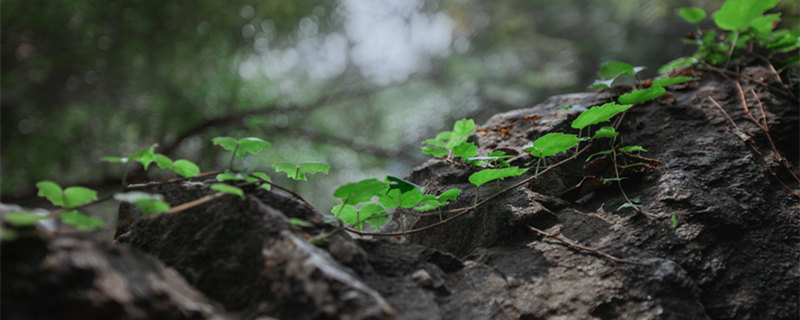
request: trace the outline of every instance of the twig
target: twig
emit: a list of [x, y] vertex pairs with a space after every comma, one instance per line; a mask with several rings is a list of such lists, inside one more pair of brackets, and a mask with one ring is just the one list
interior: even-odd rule
[[570, 240], [565, 237], [558, 237], [559, 233], [551, 235], [541, 230], [536, 228], [529, 225], [529, 228], [547, 239], [553, 239], [565, 244], [569, 247], [575, 250], [584, 251], [597, 255], [604, 257], [614, 262], [621, 263], [633, 264], [638, 265], [647, 266], [647, 264], [642, 263], [620, 258], [604, 252], [600, 250], [582, 245]]

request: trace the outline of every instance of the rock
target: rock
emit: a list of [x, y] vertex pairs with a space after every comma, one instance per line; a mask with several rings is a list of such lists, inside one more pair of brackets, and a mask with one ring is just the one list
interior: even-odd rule
[[164, 266], [160, 261], [127, 246], [112, 246], [76, 236], [64, 235], [54, 237], [40, 232], [20, 237], [2, 245], [2, 318], [7, 319], [210, 319], [233, 319], [225, 314], [221, 308], [187, 283], [174, 269]]
[[[142, 217], [136, 207], [122, 206], [120, 219], [131, 222], [120, 227], [117, 234], [117, 241], [139, 248], [157, 257], [183, 274], [191, 284], [243, 319], [252, 319], [263, 316], [285, 319], [386, 319], [394, 317], [395, 312], [382, 296], [362, 282], [344, 263], [363, 269], [368, 267], [357, 261], [365, 256], [358, 246], [341, 243], [354, 241], [341, 233], [331, 238], [329, 247], [334, 248], [343, 262], [336, 261], [330, 253], [313, 245], [289, 224], [289, 218], [299, 218], [314, 223], [322, 222], [322, 215], [305, 203], [262, 189], [249, 189], [247, 199], [226, 195], [204, 204], [174, 214]], [[136, 190], [162, 194], [173, 205], [210, 194], [209, 183], [186, 182], [179, 184], [137, 186]], [[320, 228], [309, 228], [307, 232], [315, 232]]]

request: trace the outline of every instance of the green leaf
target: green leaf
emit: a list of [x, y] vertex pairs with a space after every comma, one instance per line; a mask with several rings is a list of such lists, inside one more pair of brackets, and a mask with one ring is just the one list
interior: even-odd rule
[[614, 151], [612, 150], [605, 150], [603, 151], [597, 152], [593, 154], [588, 157], [587, 156], [586, 162], [589, 162], [593, 157], [601, 155], [607, 155], [612, 153]]
[[728, 0], [722, 5], [721, 9], [717, 11], [713, 14], [713, 18], [717, 26], [722, 29], [730, 31], [743, 30], [748, 27], [766, 11], [776, 6], [779, 0]]
[[595, 106], [582, 113], [572, 122], [571, 127], [575, 129], [581, 129], [588, 126], [608, 121], [614, 116], [632, 107], [632, 105], [621, 105], [612, 102], [601, 105], [603, 106]]
[[236, 139], [229, 137], [217, 137], [212, 139], [213, 146], [214, 145], [219, 145], [224, 149], [230, 151], [234, 151], [238, 145], [238, 141]]
[[171, 207], [163, 200], [163, 196], [159, 194], [152, 194], [136, 191], [132, 191], [125, 193], [118, 193], [113, 196], [115, 200], [134, 204], [139, 207], [143, 214], [160, 213], [167, 212]]
[[301, 219], [295, 218], [290, 218], [289, 221], [290, 224], [296, 225], [302, 227], [313, 227], [313, 224], [307, 221]]
[[6, 222], [16, 227], [27, 227], [35, 225], [39, 221], [47, 218], [47, 215], [40, 215], [35, 213], [29, 212], [12, 212], [4, 214], [3, 218]]
[[200, 172], [199, 167], [190, 161], [184, 159], [180, 159], [173, 162], [174, 171], [178, 174], [186, 178], [197, 176]]
[[677, 228], [679, 222], [677, 217], [678, 216], [674, 214], [672, 215], [671, 216], [671, 220], [673, 228]]
[[141, 163], [146, 171], [149, 166], [155, 159], [154, 149], [157, 145], [155, 144], [149, 147], [139, 150], [133, 153], [129, 158], [129, 160], [137, 161]]
[[379, 196], [385, 194], [389, 188], [389, 184], [375, 179], [366, 179], [361, 181], [344, 185], [338, 188], [334, 192], [334, 197], [341, 199], [348, 204], [357, 204], [370, 201], [375, 196]]
[[600, 72], [599, 77], [603, 79], [613, 79], [625, 75], [629, 75], [631, 76], [635, 74], [635, 70], [633, 66], [629, 64], [621, 62], [615, 61], [610, 61], [602, 63]]
[[670, 85], [687, 82], [700, 80], [698, 78], [682, 76], [677, 77], [673, 77], [661, 78], [653, 80], [651, 87], [659, 86], [660, 87], [666, 87]]
[[467, 159], [471, 157], [475, 157], [477, 154], [478, 147], [473, 144], [475, 143], [469, 142], [463, 142], [453, 147], [453, 155], [460, 158]]
[[449, 140], [445, 148], [453, 150], [452, 149], [466, 140], [477, 128], [477, 126], [472, 119], [463, 119], [456, 122], [453, 130], [450, 135]]
[[438, 197], [438, 201], [443, 204], [447, 204], [451, 201], [455, 201], [462, 191], [458, 189], [455, 188], [444, 191]]
[[290, 163], [275, 163], [273, 166], [277, 172], [285, 172], [289, 178], [296, 180], [307, 181], [306, 173], [314, 174], [313, 173], [321, 172], [328, 173], [329, 166], [325, 164], [319, 163], [304, 163], [297, 165]]
[[57, 184], [53, 182], [47, 181], [41, 181], [36, 184], [38, 191], [37, 196], [44, 197], [50, 201], [53, 205], [58, 206], [64, 206], [63, 199], [62, 188]]
[[159, 168], [164, 169], [172, 170], [173, 166], [173, 164], [172, 160], [168, 157], [162, 154], [157, 154], [154, 156], [154, 160], [156, 164]]
[[398, 189], [402, 191], [402, 192], [406, 192], [412, 189], [417, 189], [424, 192], [424, 188], [418, 185], [404, 179], [389, 175], [385, 179], [386, 182], [389, 183], [389, 190]]
[[345, 205], [338, 205], [333, 207], [331, 212], [335, 215], [341, 219], [347, 224], [351, 225], [355, 227], [359, 230], [362, 230], [362, 221], [359, 221], [358, 210], [357, 208], [351, 205], [347, 204]]
[[539, 138], [533, 142], [533, 146], [523, 150], [529, 152], [534, 156], [541, 158], [555, 155], [561, 152], [566, 152], [566, 150], [575, 146], [581, 139], [575, 135], [571, 134], [557, 133], [550, 133]]
[[219, 174], [216, 176], [216, 180], [221, 182], [226, 181], [235, 180], [233, 181], [238, 181], [245, 180], [246, 177], [241, 173], [237, 172], [233, 172], [228, 171]]
[[442, 205], [435, 195], [423, 195], [421, 202], [420, 200], [420, 205], [419, 207], [415, 207], [414, 210], [419, 211], [427, 211], [435, 209], [441, 206]]
[[400, 196], [403, 192], [399, 189], [390, 189], [386, 194], [380, 195], [378, 200], [384, 207], [388, 209], [392, 209], [397, 208], [400, 204]]
[[87, 203], [93, 200], [97, 200], [97, 192], [93, 190], [87, 188], [81, 187], [70, 187], [65, 189], [63, 193], [64, 201], [64, 207], [71, 208], [79, 206]]
[[702, 20], [706, 17], [706, 13], [703, 9], [694, 7], [684, 7], [679, 9], [678, 15], [682, 17], [686, 21], [692, 24], [696, 24]]
[[103, 222], [96, 218], [85, 215], [81, 213], [76, 210], [71, 211], [67, 212], [60, 215], [60, 219], [63, 224], [73, 226], [79, 229], [83, 229], [85, 230], [92, 229], [103, 226]]
[[446, 157], [449, 153], [447, 150], [435, 147], [427, 146], [423, 147], [422, 148], [422, 153], [430, 155], [436, 158]]
[[613, 127], [609, 126], [604, 126], [599, 129], [595, 132], [593, 138], [591, 139], [606, 138], [611, 138], [616, 137], [619, 133]]
[[115, 163], [126, 163], [128, 162], [128, 158], [126, 157], [104, 157], [100, 158], [100, 161]]
[[663, 87], [657, 86], [651, 86], [650, 88], [644, 89], [635, 90], [629, 93], [621, 95], [618, 99], [619, 103], [628, 105], [629, 104], [634, 104], [648, 101], [656, 98], [666, 93], [666, 91]]
[[620, 147], [618, 150], [622, 152], [633, 152], [637, 151], [646, 152], [648, 151], [641, 146], [635, 145], [634, 146], [630, 146]]
[[270, 143], [259, 138], [253, 137], [249, 137], [247, 138], [243, 138], [238, 141], [239, 145], [238, 149], [236, 151], [236, 156], [240, 158], [244, 158], [247, 152], [248, 153], [256, 154], [262, 151], [270, 149], [271, 145]]
[[631, 167], [642, 166], [646, 166], [648, 165], [642, 162], [638, 162], [636, 163], [625, 165], [620, 165], [619, 168], [623, 169]]
[[771, 32], [776, 24], [780, 21], [780, 13], [770, 14], [761, 16], [755, 19], [750, 23], [749, 27], [753, 29], [758, 33], [762, 34]]
[[379, 230], [381, 226], [386, 223], [389, 219], [388, 215], [385, 211], [384, 208], [379, 205], [375, 204], [368, 204], [359, 208], [359, 217], [361, 220], [361, 222], [365, 222], [369, 223], [372, 227]]
[[214, 183], [216, 184], [212, 184], [211, 189], [214, 190], [229, 194], [236, 195], [242, 198], [244, 198], [244, 193], [242, 189], [237, 187], [221, 183]]
[[509, 167], [511, 168], [495, 169], [485, 169], [470, 175], [469, 180], [470, 182], [478, 187], [488, 182], [493, 181], [499, 179], [503, 179], [507, 177], [512, 177], [521, 175], [529, 169], [520, 169], [517, 167]]
[[250, 175], [254, 176], [260, 179], [262, 179], [266, 181], [271, 181], [271, 177], [269, 177], [266, 173], [260, 172], [254, 172], [250, 174]]
[[422, 198], [422, 192], [416, 188], [409, 191], [400, 194], [400, 207], [406, 208], [410, 208], [418, 205]]
[[696, 57], [681, 57], [683, 58], [678, 58], [669, 62], [658, 69], [658, 74], [664, 74], [678, 68], [690, 66], [700, 62]]
[[151, 200], [146, 199], [142, 199], [134, 203], [141, 209], [142, 214], [161, 213], [168, 212], [171, 208], [169, 204], [162, 200], [151, 199]]

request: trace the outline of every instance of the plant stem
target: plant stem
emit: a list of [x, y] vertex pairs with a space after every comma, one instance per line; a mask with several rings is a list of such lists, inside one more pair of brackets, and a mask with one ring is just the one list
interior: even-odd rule
[[731, 44], [731, 46], [728, 53], [725, 64], [725, 69], [727, 69], [729, 63], [732, 56], [732, 53], [736, 46], [737, 41], [738, 43], [739, 34], [739, 30], [736, 30], [734, 33], [734, 38]]
[[233, 171], [233, 162], [237, 151], [239, 146], [238, 141], [237, 144], [232, 153], [232, 154], [231, 158], [229, 162], [229, 166], [228, 169], [232, 171]]

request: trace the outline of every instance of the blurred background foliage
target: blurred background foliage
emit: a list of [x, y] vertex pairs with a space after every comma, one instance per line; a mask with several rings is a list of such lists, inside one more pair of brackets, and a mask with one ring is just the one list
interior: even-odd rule
[[[403, 176], [426, 158], [419, 152], [419, 142], [449, 128], [457, 118], [475, 118], [478, 124], [497, 112], [532, 106], [550, 95], [586, 90], [602, 61], [617, 60], [648, 67], [647, 77], [665, 62], [694, 51], [680, 39], [694, 28], [676, 16], [676, 7], [699, 6], [712, 13], [724, 1], [634, 0], [501, 0], [388, 0], [200, 1], [6, 0], [2, 2], [2, 125], [0, 135], [2, 162], [2, 201], [36, 205], [34, 183], [48, 179], [64, 185], [84, 185], [109, 192], [119, 184], [119, 167], [98, 161], [101, 156], [122, 156], [157, 142], [160, 153], [197, 162], [204, 171], [226, 167], [227, 155], [209, 142], [214, 136], [259, 137], [272, 142], [273, 148], [239, 166], [266, 169], [276, 161], [317, 161], [331, 164], [331, 173], [297, 184], [279, 178], [284, 185], [294, 188], [325, 212], [332, 206], [332, 190], [342, 184], [368, 177]], [[799, 3], [785, 0], [781, 5], [783, 24], [797, 24]], [[134, 171], [134, 181], [161, 178], [158, 168], [146, 173]]]

